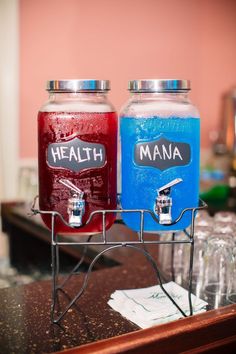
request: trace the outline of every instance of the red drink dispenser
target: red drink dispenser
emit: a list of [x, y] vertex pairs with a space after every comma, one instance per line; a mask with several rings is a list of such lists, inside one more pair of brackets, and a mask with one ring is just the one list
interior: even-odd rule
[[[49, 100], [43, 105], [38, 114], [38, 153], [39, 175], [39, 206], [42, 211], [58, 211], [69, 225], [65, 225], [58, 216], [55, 223], [55, 233], [98, 233], [102, 231], [102, 214], [97, 214], [92, 217], [89, 223], [87, 223], [91, 213], [98, 210], [116, 209], [116, 193], [117, 121], [117, 114], [107, 98], [107, 93], [109, 89], [109, 81], [103, 80], [56, 80], [47, 82], [47, 89], [49, 93]], [[106, 228], [110, 227], [114, 221], [115, 215], [109, 212], [106, 216]], [[51, 229], [51, 214], [42, 214], [42, 220]]]

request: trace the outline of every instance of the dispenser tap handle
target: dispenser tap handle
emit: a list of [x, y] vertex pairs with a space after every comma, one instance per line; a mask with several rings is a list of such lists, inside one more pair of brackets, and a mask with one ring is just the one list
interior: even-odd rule
[[179, 183], [183, 181], [181, 178], [177, 178], [173, 180], [167, 184], [161, 187], [157, 190], [158, 195], [163, 195], [161, 194], [168, 195], [170, 194], [170, 191], [171, 187], [172, 187]]
[[70, 181], [66, 179], [60, 179], [59, 182], [66, 186], [68, 188], [73, 191], [77, 194], [78, 194], [79, 198], [81, 198], [82, 199], [84, 194], [85, 193], [81, 190]]

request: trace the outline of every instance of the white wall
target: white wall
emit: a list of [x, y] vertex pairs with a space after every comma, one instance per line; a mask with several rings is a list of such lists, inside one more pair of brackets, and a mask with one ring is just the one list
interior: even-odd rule
[[0, 57], [0, 199], [12, 199], [17, 197], [17, 184], [18, 162], [18, 153], [19, 149], [18, 142], [18, 135], [19, 129], [18, 125], [19, 119], [19, 107], [18, 109], [19, 94], [18, 90], [19, 84], [18, 70], [19, 62], [19, 55], [18, 44], [19, 40], [18, 17], [18, 0], [0, 0], [0, 46], [1, 50]]

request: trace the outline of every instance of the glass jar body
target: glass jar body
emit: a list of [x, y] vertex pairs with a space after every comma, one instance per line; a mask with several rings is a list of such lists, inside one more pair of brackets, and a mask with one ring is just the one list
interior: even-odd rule
[[[69, 222], [68, 206], [74, 192], [60, 181], [68, 181], [81, 191], [83, 195], [84, 209], [82, 213], [82, 225], [76, 228], [66, 226], [59, 217], [56, 218], [55, 231], [61, 233], [98, 233], [102, 231], [102, 214], [96, 214], [89, 220], [91, 213], [101, 210], [116, 209], [116, 163], [117, 115], [113, 107], [108, 101], [105, 93], [92, 92], [86, 93], [54, 93], [50, 94], [49, 100], [43, 105], [38, 114], [38, 153], [39, 175], [39, 206], [41, 210], [56, 211], [62, 215], [66, 222]], [[110, 213], [106, 217], [106, 228], [110, 228], [116, 216]], [[51, 215], [42, 215], [44, 223], [51, 229]]]
[[[164, 93], [133, 93], [127, 103], [123, 108], [120, 115], [121, 174], [121, 202], [124, 209], [149, 209], [161, 220], [156, 211], [156, 202], [159, 189], [177, 178], [183, 180], [171, 188], [170, 195], [172, 199], [171, 214], [174, 222], [184, 209], [198, 206], [199, 188], [200, 120], [197, 108], [190, 103], [187, 93], [178, 92]], [[191, 222], [190, 212], [186, 212], [178, 223], [173, 225], [159, 224], [150, 215], [146, 215], [144, 221], [144, 231], [181, 230], [189, 226]], [[140, 229], [140, 217], [135, 214], [123, 214], [124, 222], [135, 231]]]

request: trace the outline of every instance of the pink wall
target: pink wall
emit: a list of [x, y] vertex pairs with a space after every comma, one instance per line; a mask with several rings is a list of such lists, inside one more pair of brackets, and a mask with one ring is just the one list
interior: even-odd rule
[[199, 107], [202, 118], [202, 147], [209, 147], [209, 132], [217, 129], [220, 116], [222, 94], [236, 83], [236, 0], [108, 0], [20, 0], [20, 158], [36, 157], [37, 151], [36, 120], [38, 108], [46, 99], [45, 83], [47, 79], [72, 78], [109, 78], [112, 83], [112, 91], [110, 97], [118, 110], [127, 98], [127, 80], [135, 78], [189, 78], [192, 82], [191, 98]]

